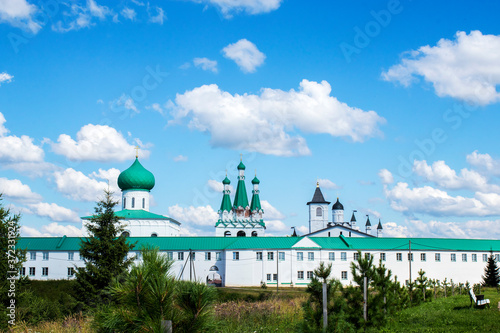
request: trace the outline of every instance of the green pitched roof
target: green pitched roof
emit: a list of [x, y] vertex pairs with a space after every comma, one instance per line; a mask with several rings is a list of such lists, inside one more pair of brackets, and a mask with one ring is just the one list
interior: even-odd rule
[[[131, 219], [129, 220], [135, 219], [139, 219], [144, 220], [142, 219], [155, 220], [169, 220], [177, 224], [181, 223], [172, 218], [157, 214], [152, 213], [145, 210], [139, 209], [136, 210], [123, 210], [114, 212], [116, 216], [117, 216], [123, 219]], [[92, 216], [84, 216], [86, 217], [82, 217], [82, 219], [88, 220], [94, 217]]]
[[[411, 247], [413, 251], [466, 251], [489, 252], [489, 251], [500, 252], [500, 240], [462, 239], [416, 238], [372, 238], [350, 237], [309, 237], [323, 249], [354, 250], [380, 250], [409, 251], [409, 241], [411, 241]], [[161, 251], [204, 250], [245, 249], [288, 249], [305, 237], [129, 237], [131, 243], [137, 243], [133, 251], [138, 250], [144, 245], [159, 247]], [[23, 237], [19, 239], [18, 248], [33, 251], [78, 251], [80, 247], [81, 237]]]
[[150, 191], [154, 187], [155, 183], [155, 179], [153, 174], [149, 171], [144, 168], [137, 158], [134, 162], [129, 168], [122, 172], [120, 174], [118, 178], [118, 185], [122, 191], [127, 190], [133, 189], [138, 190], [145, 190]]
[[252, 196], [250, 208], [251, 211], [257, 210], [261, 210], [261, 206], [259, 194], [258, 193], [254, 193]]
[[242, 207], [244, 208], [248, 206], [248, 200], [245, 183], [241, 178], [238, 182], [238, 183], [235, 195], [234, 203], [233, 208]]
[[231, 202], [229, 194], [224, 194], [223, 197], [221, 204], [220, 211], [231, 211], [232, 207], [231, 206]]

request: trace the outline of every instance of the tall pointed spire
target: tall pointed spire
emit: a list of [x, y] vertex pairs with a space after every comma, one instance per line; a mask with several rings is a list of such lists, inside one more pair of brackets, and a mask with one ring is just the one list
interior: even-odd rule
[[253, 187], [252, 194], [252, 198], [250, 208], [251, 214], [253, 219], [262, 219], [262, 215], [263, 211], [261, 207], [259, 192], [260, 193], [258, 186], [259, 187], [260, 182], [256, 175], [252, 181]]
[[232, 209], [231, 204], [230, 193], [229, 184], [230, 186], [230, 181], [227, 177], [227, 173], [226, 171], [226, 176], [222, 183], [224, 187], [223, 192], [223, 198], [221, 204], [220, 211], [219, 209], [220, 218], [222, 219], [225, 212], [229, 213]]
[[249, 212], [247, 213], [245, 212], [249, 207], [248, 199], [246, 189], [244, 172], [246, 168], [242, 161], [242, 159], [240, 156], [240, 162], [237, 168], [239, 173], [237, 187], [234, 200], [233, 209], [236, 213], [238, 217], [249, 217]]

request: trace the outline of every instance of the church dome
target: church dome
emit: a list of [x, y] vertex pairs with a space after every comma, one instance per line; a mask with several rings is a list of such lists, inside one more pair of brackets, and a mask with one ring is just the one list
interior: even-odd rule
[[153, 174], [149, 171], [144, 168], [138, 160], [138, 157], [134, 162], [129, 168], [122, 172], [120, 174], [118, 178], [118, 185], [122, 191], [129, 190], [145, 190], [150, 191], [154, 187], [155, 183], [155, 179]]
[[245, 166], [242, 162], [241, 160], [239, 164], [237, 167], [238, 170], [245, 170], [246, 167]]
[[339, 198], [337, 198], [337, 200], [332, 207], [332, 210], [344, 210], [344, 209], [343, 205], [339, 202]]
[[255, 184], [260, 184], [260, 180], [255, 176], [253, 180], [252, 179], [252, 184], [257, 185]]
[[227, 177], [227, 175], [224, 180], [221, 182], [225, 185], [229, 185], [230, 183], [230, 181]]

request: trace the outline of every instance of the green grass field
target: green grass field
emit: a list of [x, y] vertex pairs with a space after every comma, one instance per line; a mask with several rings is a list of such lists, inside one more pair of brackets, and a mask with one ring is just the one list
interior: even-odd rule
[[445, 298], [439, 298], [415, 307], [409, 308], [397, 313], [390, 317], [388, 325], [382, 329], [373, 330], [369, 332], [500, 332], [500, 312], [497, 305], [500, 301], [500, 295], [495, 288], [487, 289], [484, 293], [486, 298], [490, 299], [490, 308], [478, 308], [470, 307], [469, 295], [457, 295]]
[[[273, 289], [247, 288], [220, 288], [218, 295], [218, 300], [215, 307], [216, 321], [216, 332], [224, 333], [242, 332], [298, 332], [302, 318], [302, 303], [306, 300], [307, 296], [304, 289], [283, 289], [277, 294]], [[484, 298], [489, 298], [491, 303], [490, 308], [470, 308], [469, 295], [454, 295], [446, 298], [442, 297], [402, 311], [395, 313], [389, 317], [388, 323], [384, 328], [368, 329], [367, 332], [500, 332], [500, 313], [498, 307], [500, 296], [496, 289], [486, 289]], [[91, 318], [72, 316], [60, 321], [40, 324], [34, 327], [30, 327], [21, 324], [14, 332], [27, 332], [29, 328], [34, 332], [92, 332], [90, 326]]]

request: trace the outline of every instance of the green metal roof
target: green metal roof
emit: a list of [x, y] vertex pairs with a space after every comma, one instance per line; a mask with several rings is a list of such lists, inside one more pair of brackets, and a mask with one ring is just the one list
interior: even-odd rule
[[236, 241], [230, 244], [226, 249], [288, 249], [292, 247], [301, 238], [291, 237], [236, 237]]
[[[174, 223], [180, 225], [180, 222], [179, 222], [172, 218], [157, 214], [152, 213], [145, 210], [139, 209], [137, 210], [123, 210], [114, 212], [116, 216], [120, 217], [120, 218], [129, 220], [136, 219], [160, 220], [169, 220]], [[82, 219], [88, 220], [92, 218], [94, 216], [84, 216], [86, 217], [82, 217]]]
[[260, 210], [262, 209], [261, 206], [259, 194], [254, 192], [251, 201], [250, 209], [252, 212], [256, 210]]
[[[409, 240], [413, 251], [466, 251], [489, 252], [489, 251], [500, 252], [500, 240], [462, 239], [416, 238], [376, 238], [342, 237], [309, 237], [323, 249], [354, 250], [394, 250], [409, 251]], [[144, 245], [159, 247], [161, 251], [190, 250], [259, 249], [288, 249], [305, 237], [130, 237], [129, 241], [133, 243], [137, 242], [134, 250], [138, 250]], [[80, 237], [23, 237], [19, 239], [18, 248], [33, 251], [78, 251], [80, 247]]]
[[146, 190], [150, 191], [154, 187], [155, 183], [155, 179], [153, 174], [142, 166], [137, 157], [134, 162], [129, 168], [122, 172], [120, 174], [118, 178], [118, 185], [122, 191], [127, 190], [133, 189], [138, 190]]
[[238, 170], [245, 170], [246, 167], [245, 166], [242, 162], [241, 160], [239, 164], [237, 167]]
[[224, 194], [223, 197], [221, 204], [220, 211], [226, 211], [230, 212], [232, 208], [231, 206], [231, 202], [229, 194]]
[[243, 207], [244, 208], [248, 206], [248, 198], [247, 196], [245, 183], [243, 179], [240, 179], [238, 182], [236, 191], [235, 196], [233, 208]]
[[226, 176], [224, 180], [221, 182], [225, 185], [229, 185], [230, 183], [230, 181], [227, 176]]
[[252, 184], [260, 184], [260, 180], [255, 176], [253, 180], [252, 178]]

